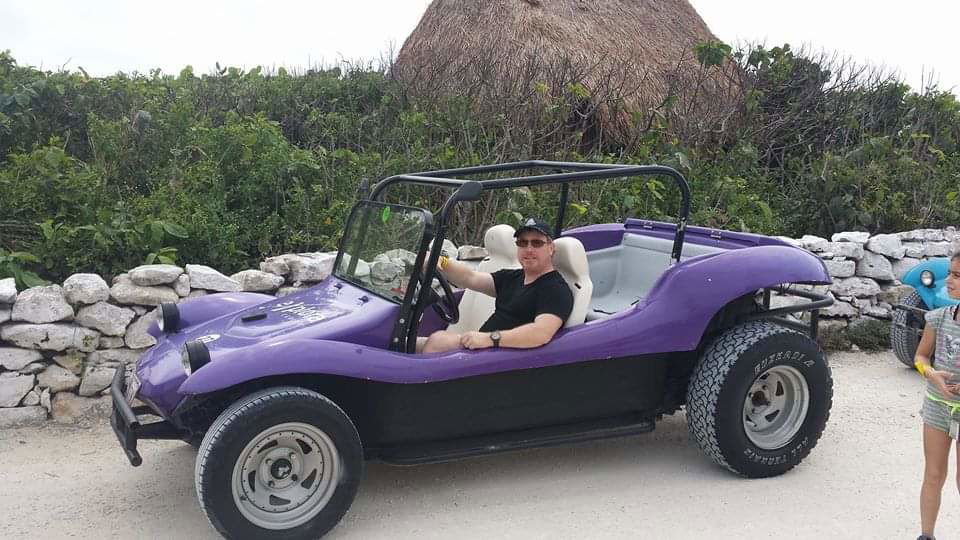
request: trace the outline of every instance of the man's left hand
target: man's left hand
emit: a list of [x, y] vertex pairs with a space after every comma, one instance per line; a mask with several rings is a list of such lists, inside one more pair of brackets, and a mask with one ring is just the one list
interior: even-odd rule
[[492, 347], [493, 343], [489, 333], [473, 331], [465, 333], [461, 337], [461, 346], [467, 349], [480, 349]]

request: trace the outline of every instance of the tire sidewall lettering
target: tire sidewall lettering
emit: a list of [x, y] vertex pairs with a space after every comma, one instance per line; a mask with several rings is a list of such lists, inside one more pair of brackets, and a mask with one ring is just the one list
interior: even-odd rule
[[754, 366], [754, 380], [767, 370], [777, 365], [790, 365], [799, 369], [808, 368], [813, 367], [815, 361], [807, 358], [807, 354], [802, 351], [779, 351], [764, 358]]
[[[725, 410], [717, 410], [717, 436], [726, 459], [734, 468], [757, 467], [773, 470], [788, 470], [801, 461], [809, 452], [816, 440], [810, 437], [810, 432], [822, 430], [823, 426], [812, 426], [823, 417], [821, 411], [830, 398], [825, 395], [825, 380], [829, 378], [829, 368], [818, 347], [804, 336], [792, 332], [776, 334], [761, 339], [741, 355], [730, 369], [720, 400]], [[788, 366], [797, 370], [806, 381], [809, 392], [809, 408], [798, 431], [789, 443], [775, 450], [765, 450], [754, 445], [747, 436], [743, 425], [742, 408], [748, 391], [759, 376], [777, 366]]]

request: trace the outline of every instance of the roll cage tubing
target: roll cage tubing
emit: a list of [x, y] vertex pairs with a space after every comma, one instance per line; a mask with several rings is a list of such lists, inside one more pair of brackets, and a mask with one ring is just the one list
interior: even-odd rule
[[[570, 183], [593, 180], [642, 176], [668, 176], [675, 181], [681, 192], [681, 206], [671, 256], [673, 264], [680, 261], [690, 206], [690, 190], [686, 179], [676, 170], [670, 167], [655, 165], [627, 165], [561, 162], [532, 160], [518, 162], [413, 173], [389, 177], [374, 185], [368, 200], [381, 203], [383, 195], [391, 185], [405, 183], [455, 189], [454, 193], [447, 199], [433, 225], [433, 245], [441, 244], [445, 238], [447, 218], [454, 207], [462, 201], [477, 201], [483, 191], [553, 184], [560, 184], [560, 206], [557, 213], [554, 236], [559, 237], [562, 231]], [[391, 339], [390, 349], [409, 352], [415, 349], [419, 316], [425, 308], [429, 294], [420, 294], [414, 306], [410, 306], [412, 286], [406, 296]], [[435, 249], [431, 251], [422, 276], [418, 276], [421, 257], [417, 258], [417, 265], [411, 278], [419, 278], [422, 292], [429, 289], [441, 250]], [[481, 180], [469, 180], [462, 177], [509, 171], [522, 171], [534, 169], [553, 169], [559, 172], [531, 176]]]

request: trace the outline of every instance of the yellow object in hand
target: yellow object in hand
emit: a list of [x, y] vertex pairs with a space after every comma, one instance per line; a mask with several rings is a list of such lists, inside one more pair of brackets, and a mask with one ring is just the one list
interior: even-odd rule
[[440, 270], [445, 270], [449, 262], [449, 258], [445, 256], [440, 256], [439, 260], [439, 264]]
[[921, 376], [925, 378], [926, 376], [925, 374], [927, 367], [926, 365], [918, 361], [916, 362], [915, 363], [915, 367]]

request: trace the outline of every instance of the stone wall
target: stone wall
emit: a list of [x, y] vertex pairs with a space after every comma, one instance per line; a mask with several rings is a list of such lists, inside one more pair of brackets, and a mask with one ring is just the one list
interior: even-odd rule
[[155, 344], [155, 339], [145, 331], [156, 318], [155, 305], [164, 302], [174, 302], [215, 292], [255, 291], [281, 296], [321, 280], [330, 273], [336, 253], [287, 254], [261, 262], [262, 270], [245, 270], [228, 277], [207, 266], [187, 264], [184, 268], [171, 265], [144, 265], [117, 276], [109, 286], [98, 274], [78, 274], [70, 276], [63, 284], [31, 288], [18, 293], [12, 278], [0, 280], [0, 428], [40, 423], [50, 417], [57, 422], [76, 423], [103, 416], [110, 410], [109, 386], [117, 369], [131, 369], [144, 350]]
[[[171, 265], [143, 265], [116, 277], [109, 286], [101, 276], [93, 274], [75, 274], [58, 284], [18, 291], [13, 278], [0, 279], [0, 429], [41, 423], [50, 418], [59, 423], [82, 423], [105, 416], [110, 410], [109, 385], [118, 369], [126, 369], [128, 377], [140, 355], [156, 341], [145, 330], [156, 318], [156, 305], [165, 302], [175, 302], [216, 292], [248, 291], [284, 296], [321, 281], [331, 273], [336, 252], [280, 255], [263, 260], [259, 270], [249, 269], [227, 276], [207, 266], [188, 264], [183, 267]], [[371, 280], [388, 269], [411, 262], [415, 257], [408, 252], [392, 258], [382, 255], [369, 264]], [[442, 252], [469, 262], [486, 256], [485, 249], [471, 246], [457, 247], [447, 241]]]
[[[834, 234], [830, 240], [807, 234], [800, 239], [780, 238], [812, 252], [823, 259], [833, 279], [831, 286], [806, 286], [802, 288], [831, 296], [836, 301], [830, 308], [820, 311], [823, 318], [822, 327], [843, 328], [856, 318], [887, 320], [891, 318], [892, 305], [913, 288], [900, 283], [897, 278], [921, 261], [930, 258], [949, 256], [960, 250], [960, 234], [954, 226], [946, 229], [923, 229], [891, 234], [870, 235], [865, 232], [846, 232]], [[771, 305], [775, 307], [797, 303], [804, 299], [787, 295], [773, 295]]]
[[[145, 330], [156, 317], [155, 305], [218, 292], [251, 291], [283, 296], [324, 279], [330, 274], [336, 253], [305, 253], [271, 257], [261, 262], [259, 270], [250, 269], [228, 276], [204, 265], [143, 265], [113, 279], [111, 285], [95, 274], [75, 274], [61, 284], [18, 291], [12, 278], [0, 280], [0, 428], [42, 423], [49, 418], [62, 423], [80, 423], [103, 416], [110, 410], [108, 387], [117, 369], [130, 370], [144, 350], [156, 342]], [[835, 280], [832, 286], [809, 287], [833, 296], [837, 303], [823, 312], [825, 325], [844, 326], [855, 317], [890, 319], [891, 305], [909, 289], [895, 279], [919, 261], [931, 257], [944, 257], [960, 248], [960, 235], [953, 227], [945, 230], [921, 230], [873, 236], [857, 232], [837, 233], [829, 240], [813, 236], [785, 240], [821, 256]], [[484, 249], [471, 246], [456, 247], [446, 241], [443, 252], [467, 261], [485, 257]], [[375, 278], [380, 265], [401, 265], [410, 261], [388, 258], [371, 262], [371, 276]], [[774, 307], [804, 300], [786, 295], [776, 295], [771, 299]]]

